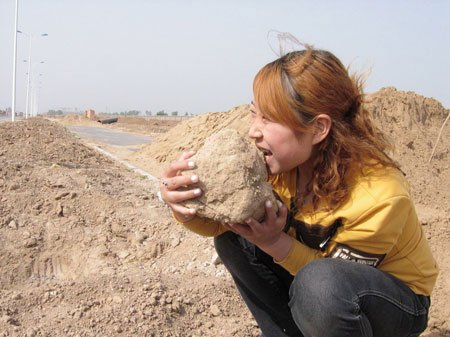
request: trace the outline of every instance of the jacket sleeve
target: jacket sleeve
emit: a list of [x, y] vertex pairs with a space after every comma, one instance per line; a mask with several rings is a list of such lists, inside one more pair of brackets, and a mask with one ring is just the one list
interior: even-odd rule
[[208, 219], [203, 218], [196, 216], [191, 220], [186, 222], [180, 220], [172, 213], [173, 218], [180, 224], [193, 232], [202, 236], [217, 236], [223, 233], [223, 232], [227, 231], [220, 222], [215, 221]]
[[344, 223], [343, 227], [339, 228], [336, 235], [329, 241], [324, 251], [313, 249], [296, 240], [293, 241], [292, 247], [288, 255], [283, 261], [274, 261], [281, 265], [294, 276], [303, 266], [316, 259], [325, 257], [336, 258], [340, 258], [370, 265], [377, 267], [382, 261], [385, 255], [389, 253], [396, 243], [405, 226], [411, 213], [411, 202], [408, 196], [397, 196], [379, 202], [351, 219], [344, 219]]

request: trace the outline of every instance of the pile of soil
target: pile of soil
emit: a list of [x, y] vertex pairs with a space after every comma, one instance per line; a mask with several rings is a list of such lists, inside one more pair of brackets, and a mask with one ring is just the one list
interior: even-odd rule
[[217, 112], [204, 114], [194, 118], [183, 121], [172, 128], [167, 132], [157, 137], [151, 144], [144, 146], [137, 152], [132, 155], [129, 159], [156, 176], [161, 175], [161, 169], [166, 164], [177, 159], [183, 151], [193, 150], [196, 151], [203, 146], [206, 139], [214, 133], [225, 128], [236, 129], [242, 137], [247, 135], [250, 115], [250, 105], [243, 105], [231, 109], [227, 112]]
[[[30, 119], [22, 122], [0, 124], [0, 271], [0, 337], [11, 336], [155, 336], [237, 336], [259, 336], [259, 330], [239, 296], [228, 273], [215, 257], [211, 239], [197, 236], [174, 222], [168, 210], [153, 195], [153, 184], [86, 146], [60, 124], [42, 119]], [[447, 304], [450, 299], [450, 257], [447, 252], [450, 235], [450, 192], [447, 186], [450, 179], [450, 124], [444, 128], [433, 158], [428, 162], [440, 128], [449, 112], [437, 101], [412, 93], [386, 88], [369, 96], [368, 108], [396, 146], [395, 159], [400, 162], [408, 178], [425, 234], [441, 269], [432, 299], [429, 326], [424, 336], [433, 337], [450, 336], [450, 309]], [[167, 163], [177, 158], [183, 149], [198, 149], [211, 134], [228, 126], [246, 135], [248, 126], [248, 106], [241, 106], [224, 113], [211, 113], [180, 122], [130, 159], [155, 174]]]
[[213, 247], [210, 239], [202, 238], [188, 232], [173, 221], [169, 212], [152, 194], [150, 182], [134, 174], [84, 145], [61, 125], [42, 119], [30, 119], [22, 122], [0, 124], [0, 314], [0, 336], [231, 336], [249, 336], [258, 334], [258, 330], [249, 314], [242, 314], [245, 310], [227, 274], [212, 258]]

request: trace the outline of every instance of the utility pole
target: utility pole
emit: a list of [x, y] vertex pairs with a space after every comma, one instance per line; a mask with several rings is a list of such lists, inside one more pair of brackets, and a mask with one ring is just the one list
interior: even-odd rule
[[15, 19], [14, 32], [14, 36], [13, 67], [13, 73], [12, 94], [12, 101], [11, 112], [12, 116], [11, 119], [13, 123], [15, 121], [15, 117], [16, 85], [16, 75], [17, 45], [17, 41], [18, 19], [18, 0], [16, 0], [15, 3]]

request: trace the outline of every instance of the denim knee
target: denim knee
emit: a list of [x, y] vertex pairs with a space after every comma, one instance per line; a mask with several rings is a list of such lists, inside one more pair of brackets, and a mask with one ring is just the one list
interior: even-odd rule
[[357, 304], [352, 301], [352, 290], [347, 288], [345, 274], [339, 271], [339, 267], [335, 265], [345, 261], [337, 261], [333, 259], [319, 259], [308, 264], [296, 275], [290, 289], [290, 300], [289, 304], [295, 323], [306, 331], [317, 328], [317, 326], [328, 327], [330, 328], [336, 324], [336, 315], [353, 312], [355, 313], [359, 310]]

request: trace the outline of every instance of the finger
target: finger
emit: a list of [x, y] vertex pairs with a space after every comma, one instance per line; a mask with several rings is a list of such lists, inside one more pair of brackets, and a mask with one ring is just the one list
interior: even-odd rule
[[202, 193], [202, 190], [199, 188], [195, 188], [197, 189], [193, 189], [184, 191], [163, 191], [165, 192], [161, 194], [163, 199], [167, 203], [173, 204], [177, 204], [181, 202], [199, 197]]
[[266, 217], [265, 222], [273, 223], [277, 218], [277, 216], [275, 208], [273, 204], [270, 200], [267, 200], [265, 203]]
[[175, 161], [169, 164], [169, 165], [164, 172], [164, 173], [161, 178], [170, 178], [176, 176], [180, 171], [191, 170], [195, 167], [195, 163], [191, 160], [185, 159], [187, 160], [183, 160]]
[[250, 218], [246, 220], [245, 223], [251, 230], [252, 232], [257, 231], [261, 227], [261, 223], [254, 219], [254, 218]]
[[183, 152], [179, 159], [177, 160], [179, 161], [183, 161], [191, 157], [195, 154], [195, 151], [194, 151], [190, 150], [192, 151]]
[[175, 190], [183, 186], [188, 186], [192, 184], [196, 183], [200, 180], [199, 179], [197, 175], [193, 174], [194, 175], [177, 176], [170, 178], [162, 178], [160, 181], [162, 190], [164, 187], [168, 190]]
[[234, 223], [230, 223], [229, 226], [232, 230], [234, 232], [244, 237], [247, 237], [253, 234], [253, 230], [249, 225]]
[[288, 212], [288, 211], [287, 207], [283, 204], [282, 203], [279, 207], [277, 217], [278, 219], [283, 221], [283, 223], [285, 223], [287, 218]]
[[226, 229], [232, 231], [236, 233], [232, 227], [231, 228], [230, 223], [225, 222], [221, 222], [222, 226]]
[[192, 216], [196, 214], [196, 210], [192, 208], [188, 208], [183, 206], [179, 204], [172, 204], [168, 203], [169, 206], [173, 211], [177, 213], [177, 217], [179, 215], [181, 215], [180, 220], [185, 220], [188, 218], [192, 218]]

